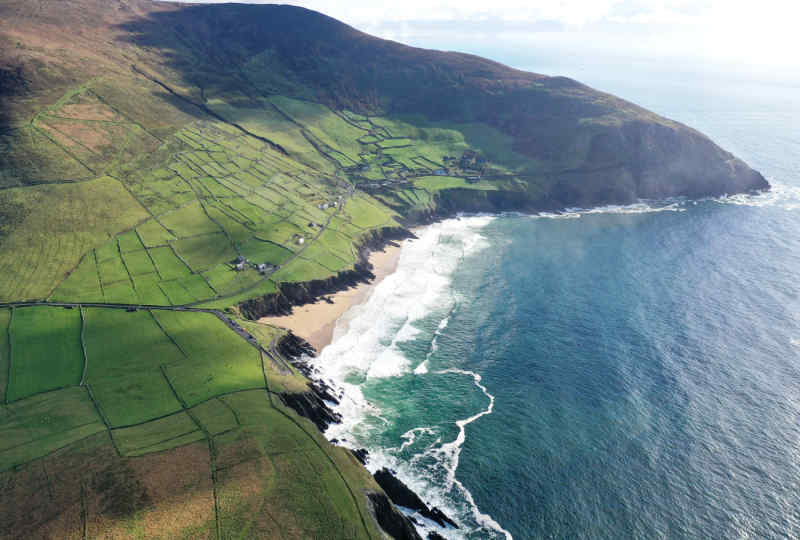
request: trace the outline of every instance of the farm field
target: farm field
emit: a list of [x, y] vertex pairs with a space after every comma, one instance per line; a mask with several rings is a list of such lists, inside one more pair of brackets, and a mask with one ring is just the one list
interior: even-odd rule
[[[233, 309], [248, 293], [265, 290], [266, 282], [253, 274], [237, 275], [232, 263], [240, 255], [253, 264], [270, 264], [268, 279], [273, 283], [323, 279], [352, 266], [361, 237], [372, 229], [397, 226], [397, 212], [430, 207], [434, 194], [447, 189], [496, 189], [490, 181], [469, 183], [462, 177], [432, 175], [476, 142], [501, 155], [473, 125], [449, 126], [395, 118], [368, 117], [345, 111], [336, 112], [319, 104], [274, 95], [256, 107], [243, 107], [218, 99], [210, 104], [215, 111], [284, 146], [285, 154], [218, 121], [204, 120], [192, 123], [177, 132], [151, 154], [138, 156], [114, 169], [114, 175], [76, 185], [52, 185], [36, 187], [61, 203], [68, 198], [56, 191], [68, 190], [125, 201], [125, 211], [112, 210], [102, 214], [109, 222], [104, 236], [91, 241], [71, 233], [55, 247], [62, 256], [64, 246], [75, 245], [75, 251], [59, 266], [50, 264], [32, 280], [7, 282], [8, 300], [42, 298], [63, 302], [95, 302], [179, 305], [202, 302]], [[62, 118], [77, 114], [109, 116], [117, 113], [79, 92], [79, 97], [57, 104], [48, 114]], [[389, 190], [371, 195], [352, 188], [377, 181], [389, 184]], [[20, 226], [8, 237], [13, 241], [42, 245], [48, 240], [13, 236], [26, 234]], [[21, 274], [10, 269], [19, 261], [0, 256], [0, 268], [5, 263], [8, 277]], [[519, 156], [502, 156], [520, 166], [525, 165]], [[60, 216], [80, 214], [78, 210], [66, 210]], [[44, 229], [45, 225], [34, 223], [29, 230]], [[302, 262], [292, 259], [302, 252]]]
[[[273, 349], [286, 331], [244, 319], [238, 305], [261, 296], [280, 294], [282, 284], [324, 280], [355, 267], [362, 243], [384, 227], [399, 228], [404, 212], [434, 209], [438, 192], [449, 189], [494, 189], [491, 181], [467, 184], [463, 158], [483, 146], [501, 156], [500, 148], [477, 132], [410, 119], [368, 116], [282, 95], [244, 100], [215, 91], [206, 101], [209, 112], [163, 105], [163, 87], [139, 79], [123, 85], [114, 70], [48, 98], [34, 113], [16, 155], [42, 163], [20, 175], [0, 170], [0, 276], [0, 350], [0, 478], [9, 495], [0, 500], [0, 536], [35, 518], [27, 537], [147, 537], [155, 529], [165, 537], [381, 538], [364, 493], [381, 489], [348, 451], [330, 445], [312, 423], [284, 405], [281, 395], [308, 392], [308, 380]], [[232, 320], [253, 337], [249, 343], [224, 321]], [[192, 89], [172, 80], [175, 91], [191, 97]], [[518, 159], [513, 167], [496, 171], [519, 171], [527, 163]]]
[[185, 360], [181, 352], [160, 328], [150, 312], [142, 310], [130, 313], [123, 310], [92, 308], [85, 308], [85, 343], [87, 358], [86, 383], [91, 385], [96, 399], [112, 427], [136, 424], [150, 419], [179, 411], [181, 407], [160, 370], [160, 366]]
[[84, 365], [84, 359], [81, 344], [81, 330], [82, 324], [80, 311], [76, 309], [41, 307], [14, 308], [8, 332], [10, 336], [10, 374], [6, 399], [10, 403], [40, 393], [76, 385], [80, 383]]
[[[265, 358], [211, 313], [111, 309], [83, 307], [85, 345], [87, 354], [85, 381], [77, 380], [67, 387], [21, 398], [0, 408], [0, 479], [29, 479], [9, 484], [8, 496], [0, 500], [0, 525], [4, 529], [29, 515], [34, 498], [28, 489], [37, 484], [31, 475], [42, 466], [59, 478], [58, 493], [85, 493], [88, 497], [102, 496], [104, 484], [88, 482], [70, 466], [77, 457], [95, 456], [87, 473], [102, 476], [114, 470], [115, 500], [133, 505], [137, 512], [123, 512], [110, 521], [101, 507], [69, 507], [57, 528], [67, 538], [83, 519], [90, 530], [103, 524], [120, 531], [146, 530], [163, 519], [158, 501], [164, 488], [177, 481], [176, 472], [185, 470], [181, 463], [192, 464], [179, 480], [192, 498], [173, 502], [180, 508], [195, 508], [194, 512], [171, 513], [170, 528], [201, 530], [217, 522], [226, 534], [246, 537], [264, 517], [254, 509], [268, 507], [271, 514], [292, 525], [301, 537], [312, 537], [332, 531], [350, 538], [376, 538], [376, 523], [363, 519], [369, 512], [365, 498], [353, 487], [376, 484], [347, 451], [330, 446], [312, 424], [284, 406], [272, 392], [304, 391], [305, 379], [295, 372], [281, 373], [282, 361]], [[80, 322], [81, 310], [54, 307], [14, 308], [11, 338], [34, 322], [67, 320], [74, 314]], [[80, 323], [41, 344], [40, 356], [51, 356], [74, 338], [80, 343]], [[284, 333], [280, 329], [240, 320], [266, 346]], [[11, 389], [21, 388], [20, 374], [12, 370]], [[24, 340], [15, 338], [13, 345], [22, 348]], [[149, 503], [136, 498], [147, 492]]]

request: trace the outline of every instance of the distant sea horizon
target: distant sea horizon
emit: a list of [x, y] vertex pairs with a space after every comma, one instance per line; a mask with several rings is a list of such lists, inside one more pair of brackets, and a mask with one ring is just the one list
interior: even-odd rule
[[404, 246], [397, 271], [378, 285], [365, 303], [351, 309], [338, 324], [333, 343], [315, 361], [324, 376], [344, 390], [343, 421], [325, 435], [370, 452], [370, 468], [390, 467], [429, 502], [445, 510], [462, 528], [443, 530], [420, 518], [422, 532], [435, 530], [447, 538], [783, 538], [800, 536], [800, 398], [800, 125], [800, 96], [789, 86], [753, 81], [732, 86], [691, 79], [674, 80], [669, 72], [637, 79], [628, 74], [575, 69], [564, 73], [697, 129], [763, 173], [774, 187], [769, 193], [693, 201], [670, 200], [534, 215], [466, 216], [433, 224]]

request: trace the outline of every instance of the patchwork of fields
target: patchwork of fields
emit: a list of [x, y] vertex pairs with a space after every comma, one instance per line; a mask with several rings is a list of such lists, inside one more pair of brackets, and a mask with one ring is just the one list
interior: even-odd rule
[[398, 226], [401, 214], [434, 208], [438, 192], [448, 189], [492, 190], [514, 186], [513, 169], [492, 168], [502, 179], [475, 180], [489, 166], [472, 151], [467, 130], [333, 111], [319, 104], [276, 96], [235, 104], [214, 97], [205, 105], [213, 114], [198, 118], [175, 112], [164, 120], [138, 116], [127, 95], [98, 78], [76, 88], [34, 116], [26, 128], [41, 160], [61, 160], [59, 164], [40, 168], [40, 178], [5, 178], [0, 210], [13, 208], [15, 220], [0, 230], [0, 334], [0, 476], [6, 495], [0, 502], [0, 535], [75, 537], [148, 537], [156, 530], [164, 537], [274, 537], [380, 538], [363, 491], [380, 489], [350, 453], [327, 443], [313, 424], [285, 407], [278, 394], [307, 392], [307, 380], [273, 351], [284, 330], [236, 318], [239, 302], [280, 291], [281, 284], [326, 279], [357, 265], [361, 243], [376, 230]]
[[[23, 520], [36, 498], [32, 487], [42, 485], [74, 500], [93, 501], [91, 511], [76, 504], [59, 531], [78, 534], [77, 526], [100, 527], [106, 504], [130, 504], [136, 511], [112, 525], [120, 533], [145, 532], [165, 518], [157, 505], [136, 498], [138, 482], [149, 480], [137, 474], [138, 467], [149, 461], [154, 468], [149, 474], [172, 474], [170, 467], [181, 467], [181, 481], [193, 483], [194, 497], [175, 504], [189, 506], [176, 514], [176, 531], [219, 528], [223, 536], [244, 536], [259, 518], [254, 510], [268, 504], [271, 512], [286, 518], [268, 526], [282, 528], [292, 521], [295, 534], [312, 536], [334, 525], [341, 537], [363, 538], [375, 533], [374, 526], [363, 519], [367, 511], [363, 498], [353, 496], [350, 486], [370, 481], [348, 452], [326, 445], [314, 426], [284, 407], [274, 393], [305, 388], [305, 379], [282, 360], [265, 351], [282, 332], [253, 322], [245, 323], [259, 341], [258, 347], [240, 338], [226, 323], [213, 313], [97, 308], [72, 309], [39, 306], [7, 308], [0, 313], [9, 342], [3, 342], [3, 372], [11, 375], [4, 385], [4, 403], [0, 413], [0, 478], [12, 473], [17, 480], [8, 485], [0, 506], [0, 529]], [[71, 459], [105, 456], [101, 466], [90, 464], [90, 483], [72, 483], [71, 473], [59, 474]], [[101, 480], [109, 474], [130, 478], [111, 498]], [[189, 452], [207, 468], [189, 473], [179, 463]], [[42, 479], [37, 476], [42, 466], [51, 467], [52, 477]]]

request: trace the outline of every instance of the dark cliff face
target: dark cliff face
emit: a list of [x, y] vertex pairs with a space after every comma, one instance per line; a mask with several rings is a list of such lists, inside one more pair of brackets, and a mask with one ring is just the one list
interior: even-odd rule
[[610, 126], [593, 135], [590, 142], [586, 160], [579, 166], [559, 173], [551, 195], [554, 205], [587, 207], [600, 204], [633, 202], [638, 199], [661, 199], [680, 196], [694, 198], [769, 189], [769, 185], [762, 175], [700, 133], [680, 124], [668, 125], [638, 120], [616, 126]]

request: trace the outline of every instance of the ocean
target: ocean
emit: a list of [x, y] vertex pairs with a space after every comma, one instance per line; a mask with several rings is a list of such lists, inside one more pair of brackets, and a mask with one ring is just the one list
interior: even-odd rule
[[428, 226], [404, 245], [397, 271], [378, 285], [366, 303], [352, 308], [337, 324], [333, 343], [314, 361], [323, 376], [343, 389], [342, 424], [331, 427], [326, 435], [370, 452], [369, 468], [391, 467], [411, 487], [462, 525], [445, 531], [421, 519], [424, 532], [435, 530], [447, 538], [790, 538], [800, 536], [800, 93], [790, 85], [642, 77], [636, 81], [577, 70], [578, 78], [699, 129], [762, 172], [774, 186], [771, 193], [695, 201], [648, 201], [633, 205], [537, 215], [465, 216]]

